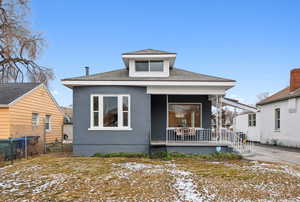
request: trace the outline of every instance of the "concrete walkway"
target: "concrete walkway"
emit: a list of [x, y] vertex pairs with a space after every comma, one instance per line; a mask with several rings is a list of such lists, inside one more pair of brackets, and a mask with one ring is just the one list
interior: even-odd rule
[[273, 146], [257, 144], [253, 146], [254, 152], [254, 154], [249, 156], [245, 156], [246, 159], [252, 160], [267, 161], [271, 162], [290, 163], [300, 165], [300, 149], [287, 148], [278, 146]]

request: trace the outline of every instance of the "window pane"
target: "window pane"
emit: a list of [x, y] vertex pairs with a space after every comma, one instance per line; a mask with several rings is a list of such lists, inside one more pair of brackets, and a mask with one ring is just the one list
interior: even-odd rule
[[201, 108], [199, 104], [169, 104], [169, 127], [200, 127], [201, 125], [200, 120], [201, 122]]
[[127, 96], [123, 96], [123, 111], [128, 111], [128, 97]]
[[32, 113], [32, 124], [35, 126], [39, 125], [38, 124], [39, 119], [39, 115], [36, 113]]
[[248, 126], [251, 126], [251, 114], [248, 114]]
[[117, 127], [118, 125], [118, 97], [103, 97], [103, 115], [104, 117], [103, 122], [103, 126], [106, 127]]
[[123, 126], [126, 127], [128, 126], [128, 112], [123, 112]]
[[46, 130], [50, 130], [50, 118], [51, 116], [50, 115], [46, 115], [45, 118], [45, 126]]
[[162, 73], [163, 69], [163, 61], [150, 61], [150, 71], [161, 71]]
[[99, 109], [99, 101], [98, 103], [99, 98], [96, 96], [94, 96], [93, 99], [93, 109], [94, 111], [98, 111]]
[[94, 112], [93, 115], [93, 126], [99, 126], [99, 112]]
[[147, 61], [136, 61], [135, 64], [136, 71], [149, 71], [149, 62]]

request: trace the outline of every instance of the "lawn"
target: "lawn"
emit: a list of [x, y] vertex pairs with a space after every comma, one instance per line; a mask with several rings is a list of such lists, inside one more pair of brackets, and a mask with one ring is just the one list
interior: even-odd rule
[[116, 157], [112, 158], [94, 157], [73, 157], [61, 154], [48, 154], [31, 159], [18, 161], [11, 165], [0, 167], [0, 186], [1, 200], [8, 201], [36, 200], [79, 201], [151, 201], [205, 201], [270, 200], [278, 201], [284, 199], [294, 201], [300, 201], [300, 167], [295, 165], [279, 164], [253, 161], [239, 160], [205, 160], [195, 157], [180, 157], [167, 161], [158, 159], [140, 158], [124, 158]]

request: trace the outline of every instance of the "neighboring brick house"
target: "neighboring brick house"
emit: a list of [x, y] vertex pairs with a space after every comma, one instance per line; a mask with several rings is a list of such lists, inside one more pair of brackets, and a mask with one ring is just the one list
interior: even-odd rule
[[9, 83], [7, 84], [0, 84], [0, 139], [4, 139], [28, 136], [39, 136], [43, 139], [46, 138], [46, 143], [51, 143], [57, 141], [61, 141], [62, 137], [62, 130], [64, 114], [63, 113], [53, 97], [45, 85], [40, 83]]

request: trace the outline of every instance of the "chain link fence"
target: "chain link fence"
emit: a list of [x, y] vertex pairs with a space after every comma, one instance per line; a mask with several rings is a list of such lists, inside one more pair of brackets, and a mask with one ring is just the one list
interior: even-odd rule
[[41, 140], [39, 136], [25, 136], [23, 137], [16, 138], [4, 139], [0, 140], [0, 161], [20, 159], [21, 158], [27, 158], [28, 156], [32, 156], [37, 155], [44, 152], [44, 147]]

